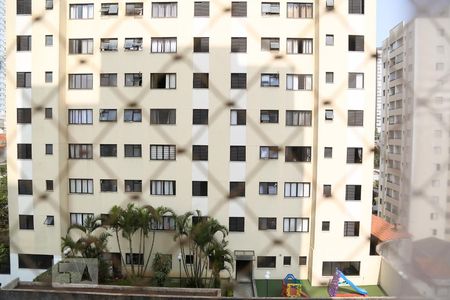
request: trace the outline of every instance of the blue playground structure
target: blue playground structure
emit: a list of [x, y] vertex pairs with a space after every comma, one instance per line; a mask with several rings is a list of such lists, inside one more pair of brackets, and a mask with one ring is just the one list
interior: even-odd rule
[[356, 285], [351, 281], [338, 269], [336, 269], [336, 271], [332, 279], [329, 284], [328, 288], [328, 292], [331, 298], [332, 297], [340, 297], [355, 296], [352, 294], [339, 294], [337, 293], [339, 286], [340, 285], [345, 284], [349, 285], [352, 289], [356, 291], [356, 293], [362, 296], [367, 296], [368, 292], [365, 290], [361, 288]]

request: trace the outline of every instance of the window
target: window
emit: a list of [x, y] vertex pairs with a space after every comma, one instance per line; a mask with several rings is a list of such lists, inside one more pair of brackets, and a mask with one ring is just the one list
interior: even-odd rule
[[240, 110], [232, 109], [234, 110], [230, 110], [230, 125], [246, 125], [246, 110]]
[[330, 231], [330, 221], [323, 221], [322, 224], [322, 231]]
[[286, 126], [311, 126], [312, 122], [312, 112], [310, 111], [295, 111], [287, 110], [286, 113]]
[[45, 81], [46, 83], [50, 83], [53, 82], [53, 72], [49, 71], [47, 72], [45, 72]]
[[52, 155], [53, 153], [53, 144], [45, 144], [45, 154], [48, 155]]
[[31, 108], [17, 108], [17, 123], [20, 124], [31, 124]]
[[69, 89], [92, 89], [93, 87], [93, 74], [69, 74]]
[[297, 146], [287, 146], [285, 149], [285, 161], [288, 162], [310, 162], [311, 160], [311, 147]]
[[142, 113], [141, 109], [125, 109], [124, 112], [124, 122], [141, 122], [142, 120]]
[[126, 3], [126, 13], [124, 13], [128, 16], [142, 16], [143, 14], [143, 3]]
[[328, 34], [326, 36], [326, 46], [334, 46], [334, 35]]
[[284, 188], [284, 196], [287, 197], [310, 197], [310, 183], [298, 182], [286, 182]]
[[356, 261], [346, 261], [344, 262], [323, 262], [322, 271], [322, 276], [333, 276], [335, 273], [337, 268], [338, 269], [345, 275], [350, 276], [359, 276], [360, 274], [360, 262]]
[[117, 155], [117, 145], [115, 144], [100, 144], [100, 156], [103, 157], [116, 157]]
[[103, 192], [117, 192], [117, 180], [113, 179], [100, 179], [100, 191]]
[[151, 180], [151, 192], [150, 190], [151, 195], [176, 195], [176, 183], [175, 181], [165, 180]]
[[308, 232], [309, 230], [309, 218], [283, 218], [283, 231], [286, 232]]
[[124, 47], [125, 50], [130, 51], [140, 51], [142, 50], [142, 46], [143, 40], [142, 38], [125, 38]]
[[17, 15], [31, 15], [32, 11], [32, 4], [31, 0], [17, 0], [17, 11], [16, 9]]
[[117, 16], [118, 14], [118, 3], [102, 3], [101, 6], [101, 15], [104, 16]]
[[17, 38], [17, 46], [16, 50], [19, 51], [31, 51], [31, 41], [32, 39], [30, 35], [18, 35]]
[[194, 260], [194, 259], [193, 255], [185, 255], [185, 264], [193, 264]]
[[124, 157], [140, 157], [142, 156], [141, 145], [139, 144], [125, 144], [124, 147]]
[[347, 163], [362, 163], [363, 152], [363, 148], [347, 148]]
[[331, 185], [323, 185], [323, 196], [326, 197], [332, 197], [332, 189]]
[[208, 182], [206, 181], [192, 181], [192, 196], [207, 196], [208, 194]]
[[118, 51], [118, 39], [116, 38], [102, 38], [101, 41], [101, 45], [100, 50], [103, 51]]
[[32, 159], [32, 144], [17, 144], [17, 159]]
[[261, 51], [279, 51], [280, 47], [280, 39], [278, 38], [261, 38]]
[[333, 148], [331, 147], [324, 147], [324, 158], [332, 158], [332, 154]]
[[307, 257], [305, 256], [299, 256], [299, 263], [300, 267], [302, 265], [307, 265]]
[[208, 159], [208, 146], [206, 145], [193, 145], [192, 148], [192, 160], [195, 161], [199, 160], [203, 161], [207, 161]]
[[126, 264], [131, 265], [131, 264], [136, 265], [144, 265], [144, 254], [140, 253], [132, 253], [132, 255], [131, 257], [131, 253], [126, 253], [126, 259], [125, 257]]
[[173, 37], [167, 37], [165, 38], [152, 38], [151, 41], [151, 52], [154, 53], [176, 53], [177, 51], [177, 38]]
[[70, 7], [70, 19], [93, 19], [94, 15], [94, 4], [71, 4]]
[[349, 0], [349, 14], [364, 14], [364, 0]]
[[93, 194], [93, 180], [91, 179], [69, 179], [69, 193], [82, 194]]
[[287, 41], [287, 54], [312, 54], [313, 52], [313, 41], [312, 39], [292, 38], [288, 38]]
[[176, 146], [174, 145], [150, 145], [150, 159], [153, 160], [175, 160], [176, 158]]
[[363, 110], [349, 110], [348, 113], [348, 126], [363, 126], [364, 112]]
[[246, 89], [247, 74], [245, 73], [231, 73], [231, 89]]
[[231, 5], [231, 16], [234, 17], [246, 17], [247, 15], [247, 2], [241, 1], [237, 2], [232, 2]]
[[177, 16], [177, 2], [152, 2], [152, 17], [155, 18], [176, 18]]
[[232, 37], [231, 40], [231, 52], [238, 53], [246, 53], [247, 51], [247, 38], [245, 37]]
[[113, 122], [117, 121], [117, 110], [115, 109], [100, 109], [99, 112], [99, 121], [102, 122]]
[[245, 197], [245, 182], [230, 182], [230, 198], [241, 197]]
[[364, 36], [362, 35], [349, 35], [348, 40], [348, 50], [351, 51], [364, 51]]
[[364, 74], [362, 73], [349, 73], [348, 80], [348, 87], [351, 89], [363, 89], [364, 87]]
[[33, 230], [34, 228], [34, 219], [33, 215], [19, 215], [19, 229]]
[[286, 266], [290, 266], [291, 264], [291, 256], [284, 256], [283, 259], [283, 265]]
[[176, 74], [172, 73], [151, 73], [151, 89], [175, 89], [176, 87]]
[[259, 185], [259, 194], [262, 195], [277, 195], [277, 182], [260, 182]]
[[69, 159], [92, 159], [93, 157], [93, 145], [91, 144], [69, 144]]
[[192, 226], [194, 226], [198, 224], [204, 223], [208, 220], [208, 216], [192, 216]]
[[334, 83], [334, 72], [326, 72], [326, 83], [330, 83], [330, 84]]
[[246, 146], [230, 146], [230, 161], [245, 161], [246, 159]]
[[51, 216], [47, 215], [44, 221], [44, 225], [50, 226], [54, 226], [54, 216]]
[[360, 222], [349, 221], [345, 221], [344, 224], [344, 236], [359, 236], [359, 226]]
[[176, 110], [174, 109], [151, 109], [150, 112], [150, 124], [168, 125], [172, 124], [176, 124]]
[[142, 192], [142, 180], [125, 180], [124, 183], [125, 192]]
[[24, 269], [37, 269], [46, 270], [53, 266], [53, 256], [51, 255], [47, 255], [27, 254], [18, 254], [18, 264], [19, 268]]
[[196, 125], [207, 125], [208, 123], [208, 109], [193, 109], [193, 124]]
[[326, 6], [328, 10], [330, 10], [334, 8], [334, 0], [326, 0]]
[[276, 256], [257, 256], [257, 268], [276, 268]]
[[277, 226], [277, 219], [275, 218], [260, 217], [259, 219], [258, 217], [258, 230], [276, 230]]
[[92, 124], [93, 122], [93, 113], [92, 109], [69, 109], [68, 112], [68, 123], [71, 124]]
[[245, 218], [243, 217], [229, 217], [229, 231], [232, 232], [244, 232], [245, 230]]
[[330, 121], [332, 121], [334, 118], [334, 111], [330, 109], [326, 109], [328, 110], [325, 110], [325, 120]]
[[361, 200], [361, 185], [346, 185], [346, 194], [345, 199], [348, 200]]
[[261, 87], [279, 87], [279, 74], [273, 73], [269, 73], [271, 74], [261, 74]]
[[85, 224], [87, 219], [89, 218], [93, 218], [95, 214], [91, 213], [70, 213], [70, 225], [83, 225]]
[[100, 86], [103, 87], [116, 87], [117, 85], [117, 73], [101, 73], [100, 76]]
[[125, 73], [124, 81], [125, 79], [125, 81], [124, 85], [127, 87], [131, 87], [142, 86], [142, 73]]
[[194, 47], [193, 48], [193, 52], [201, 53], [205, 53], [209, 52], [209, 37], [194, 37], [193, 39], [193, 43]]
[[263, 123], [278, 123], [278, 110], [261, 110], [260, 113], [260, 122]]
[[312, 90], [312, 75], [300, 74], [287, 74], [287, 90]]
[[53, 35], [45, 35], [45, 46], [52, 46], [53, 44]]
[[93, 52], [93, 39], [69, 39], [69, 54], [92, 54]]
[[33, 187], [32, 180], [18, 180], [18, 194], [21, 195], [33, 195]]
[[159, 222], [152, 219], [150, 224], [152, 230], [166, 230], [171, 231], [175, 230], [176, 226], [176, 224], [175, 217], [171, 216], [162, 216], [162, 217]]
[[260, 159], [278, 159], [278, 155], [279, 149], [277, 146], [260, 146]]
[[17, 82], [16, 88], [31, 88], [31, 72], [17, 72], [16, 76]]
[[197, 1], [199, 2], [194, 2], [194, 16], [197, 17], [208, 17], [210, 13], [210, 5], [209, 1]]
[[278, 2], [262, 2], [261, 7], [261, 12], [263, 16], [279, 16], [280, 14], [280, 3]]
[[193, 88], [208, 88], [209, 86], [209, 74], [207, 73], [194, 73], [193, 76]]
[[313, 4], [311, 3], [304, 3], [288, 2], [287, 5], [287, 18], [313, 18]]

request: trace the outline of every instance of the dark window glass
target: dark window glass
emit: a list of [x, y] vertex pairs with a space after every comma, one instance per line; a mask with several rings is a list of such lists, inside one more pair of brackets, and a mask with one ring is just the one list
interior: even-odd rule
[[245, 182], [230, 182], [230, 198], [241, 197], [245, 197]]
[[207, 161], [208, 159], [208, 146], [206, 145], [193, 145], [192, 148], [192, 160], [198, 160]]
[[245, 230], [244, 225], [245, 227], [245, 218], [243, 217], [229, 217], [229, 231], [232, 232], [244, 232]]
[[246, 159], [246, 146], [230, 146], [230, 161], [245, 161]]
[[207, 196], [208, 194], [208, 182], [206, 181], [193, 181], [192, 184], [192, 196]]

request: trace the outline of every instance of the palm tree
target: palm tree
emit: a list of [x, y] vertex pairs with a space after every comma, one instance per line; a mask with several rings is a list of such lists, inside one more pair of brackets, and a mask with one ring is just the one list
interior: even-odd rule
[[232, 254], [230, 250], [226, 248], [228, 245], [228, 241], [224, 240], [220, 241], [215, 241], [210, 244], [208, 251], [210, 266], [211, 270], [210, 287], [214, 287], [216, 288], [220, 287], [220, 273], [223, 271], [227, 271], [230, 277], [231, 273], [233, 264], [233, 259]]
[[128, 275], [128, 269], [127, 271], [125, 259], [123, 254], [120, 242], [119, 233], [121, 231], [122, 221], [123, 209], [119, 206], [115, 205], [110, 209], [106, 223], [110, 229], [111, 228], [114, 231], [116, 238], [117, 243], [119, 252], [121, 259], [122, 264], [124, 267]]
[[136, 275], [134, 263], [133, 239], [135, 234], [140, 228], [141, 225], [139, 221], [139, 211], [135, 206], [131, 203], [127, 205], [126, 210], [123, 210], [119, 219], [119, 223], [122, 234], [123, 237], [128, 240], [129, 247], [129, 251], [131, 267], [131, 272], [134, 277]]

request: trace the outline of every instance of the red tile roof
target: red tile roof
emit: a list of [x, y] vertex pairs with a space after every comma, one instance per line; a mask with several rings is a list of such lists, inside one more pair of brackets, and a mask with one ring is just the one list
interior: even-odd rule
[[373, 214], [372, 216], [371, 234], [377, 238], [382, 242], [410, 237], [411, 235], [409, 233], [402, 231], [398, 229], [392, 224], [381, 218]]

